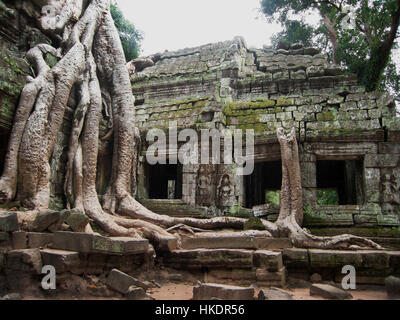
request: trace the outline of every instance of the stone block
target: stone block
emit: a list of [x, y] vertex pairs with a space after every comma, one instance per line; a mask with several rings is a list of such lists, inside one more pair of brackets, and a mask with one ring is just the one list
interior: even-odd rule
[[197, 249], [201, 248], [208, 249], [257, 249], [257, 243], [255, 237], [250, 237], [230, 236], [228, 237], [222, 236], [220, 237], [210, 237], [194, 238], [190, 238], [182, 239], [182, 244], [181, 242], [182, 249]]
[[218, 284], [206, 283], [194, 288], [193, 291], [193, 300], [210, 300], [214, 298], [224, 300], [254, 300], [254, 288], [249, 288], [233, 286], [224, 285]]
[[305, 268], [305, 269], [309, 268], [309, 258], [307, 249], [287, 249], [283, 250], [283, 262], [286, 267], [292, 269], [292, 268], [301, 269]]
[[17, 231], [12, 233], [12, 241], [13, 249], [17, 250], [18, 249], [27, 249], [28, 247], [28, 242], [27, 233], [22, 231]]
[[260, 291], [258, 296], [258, 300], [270, 300], [274, 301], [283, 300], [293, 300], [293, 295], [283, 290], [276, 288], [272, 288], [269, 290], [262, 290]]
[[294, 246], [289, 238], [256, 238], [257, 248], [260, 249], [272, 250], [281, 249], [291, 248]]
[[244, 269], [253, 267], [253, 253], [247, 250], [231, 249], [197, 249], [193, 250], [177, 250], [170, 252], [166, 252], [163, 256], [163, 264], [169, 267], [179, 269], [191, 269], [214, 268], [233, 268]]
[[149, 287], [149, 285], [139, 280], [135, 279], [135, 278], [116, 269], [113, 269], [108, 276], [106, 280], [106, 285], [110, 287], [112, 289], [118, 292], [123, 294], [127, 294], [131, 286], [138, 287], [143, 288], [141, 289], [147, 290]]
[[15, 212], [0, 212], [0, 231], [7, 232], [11, 232], [16, 231], [19, 229], [17, 213]]
[[326, 299], [337, 300], [344, 300], [353, 299], [352, 295], [345, 291], [336, 287], [330, 285], [324, 284], [313, 284], [310, 288], [310, 295], [313, 296], [318, 296], [322, 297]]
[[392, 154], [382, 154], [374, 155], [370, 154], [372, 155], [366, 155], [365, 160], [365, 167], [368, 168], [393, 168], [397, 167], [398, 164], [400, 159], [399, 156], [396, 156]]
[[24, 249], [22, 250], [15, 250], [8, 252], [7, 257], [7, 269], [18, 271], [26, 273], [41, 274], [42, 266], [41, 254], [39, 249]]
[[379, 153], [384, 154], [400, 154], [400, 143], [396, 143], [390, 142], [392, 143], [386, 142], [383, 142], [379, 143]]
[[268, 271], [278, 271], [283, 268], [282, 252], [276, 252], [264, 250], [258, 250], [260, 251], [256, 251], [253, 255], [254, 267], [260, 268], [264, 268]]
[[9, 241], [9, 234], [6, 232], [0, 232], [0, 242], [3, 241]]
[[366, 197], [368, 202], [377, 202], [379, 201], [380, 191], [379, 189], [381, 176], [380, 169], [370, 168], [365, 168], [365, 181]]
[[389, 252], [389, 264], [391, 269], [396, 270], [400, 275], [400, 252]]
[[145, 298], [146, 296], [145, 290], [144, 289], [139, 287], [138, 287], [133, 286], [129, 287], [128, 291], [126, 294], [126, 298], [129, 300], [141, 300]]
[[338, 212], [333, 214], [320, 212], [307, 212], [304, 216], [304, 225], [309, 227], [326, 226], [350, 226], [354, 225], [353, 215], [351, 214]]
[[387, 270], [389, 267], [390, 257], [387, 252], [381, 251], [358, 251], [362, 256], [362, 264], [363, 268], [368, 269], [381, 270]]
[[341, 268], [346, 265], [351, 265], [357, 268], [362, 267], [363, 260], [362, 258], [362, 254], [356, 251], [341, 251], [329, 250], [309, 249], [308, 252], [309, 252], [310, 266], [313, 268]]
[[257, 269], [256, 272], [257, 282], [267, 286], [273, 286], [284, 287], [286, 284], [286, 278], [287, 274], [286, 269], [285, 267], [277, 271], [273, 272], [265, 270], [266, 269]]
[[31, 248], [42, 248], [47, 246], [52, 243], [54, 238], [54, 234], [50, 233], [39, 233], [29, 232], [28, 234], [27, 232], [28, 240], [28, 247]]
[[396, 227], [400, 226], [400, 222], [399, 217], [398, 215], [392, 215], [386, 214], [388, 215], [378, 215], [377, 218], [377, 224], [378, 226], [387, 227]]
[[385, 279], [385, 284], [388, 296], [391, 297], [395, 297], [399, 298], [400, 296], [400, 278], [399, 278], [391, 276]]
[[138, 254], [147, 252], [149, 243], [148, 240], [140, 239], [117, 237], [109, 238], [97, 235], [71, 232], [55, 232], [52, 248], [57, 249], [80, 252], [83, 253], [98, 253], [122, 255]]
[[40, 251], [43, 263], [43, 265], [50, 265], [55, 267], [57, 274], [61, 274], [70, 271], [75, 268], [79, 267], [81, 261], [78, 252], [65, 251], [52, 249], [44, 249]]
[[56, 211], [52, 211], [48, 210], [49, 211], [42, 211], [37, 215], [35, 219], [32, 223], [30, 227], [30, 231], [39, 232], [44, 232], [45, 230], [56, 231], [60, 230], [63, 223], [70, 213], [67, 211], [60, 212]]
[[69, 213], [67, 220], [66, 218], [66, 223], [70, 226], [73, 231], [78, 232], [84, 232], [87, 225], [90, 221], [88, 217], [87, 217], [85, 213], [75, 210], [70, 210]]

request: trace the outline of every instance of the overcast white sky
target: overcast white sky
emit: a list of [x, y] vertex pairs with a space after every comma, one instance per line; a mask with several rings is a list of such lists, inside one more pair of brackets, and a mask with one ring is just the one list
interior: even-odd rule
[[260, 0], [135, 0], [117, 0], [118, 5], [126, 18], [134, 23], [135, 27], [144, 33], [144, 38], [141, 55], [144, 56], [167, 50], [171, 51], [188, 47], [193, 47], [209, 43], [230, 40], [237, 36], [243, 36], [246, 40], [248, 47], [261, 47], [265, 44], [269, 44], [271, 35], [280, 31], [279, 25], [269, 25], [259, 12], [260, 6]]
[[[170, 51], [233, 39], [236, 36], [244, 36], [247, 46], [261, 48], [265, 44], [270, 44], [271, 36], [282, 30], [278, 24], [268, 24], [265, 18], [260, 12], [260, 0], [115, 0], [127, 19], [134, 23], [135, 27], [144, 33], [141, 56], [145, 56], [166, 50]], [[400, 50], [395, 50], [394, 57], [400, 70]], [[316, 21], [315, 17], [310, 16], [307, 21], [311, 23]]]

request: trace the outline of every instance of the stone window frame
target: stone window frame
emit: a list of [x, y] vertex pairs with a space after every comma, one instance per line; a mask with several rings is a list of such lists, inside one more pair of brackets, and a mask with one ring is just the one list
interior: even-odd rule
[[[357, 206], [363, 206], [373, 202], [372, 195], [379, 191], [379, 181], [376, 181], [376, 174], [371, 174], [370, 170], [365, 164], [369, 155], [378, 155], [378, 144], [373, 142], [310, 142], [304, 144], [300, 153], [300, 162], [302, 174], [302, 182], [305, 205], [310, 205], [314, 208], [326, 208], [330, 206], [322, 206], [317, 205], [317, 176], [316, 169], [317, 161], [326, 160], [333, 160], [337, 161], [344, 160], [363, 160], [363, 189], [365, 198], [362, 204], [352, 205], [347, 205], [331, 206], [333, 208], [345, 209]], [[311, 181], [306, 179], [311, 177]]]

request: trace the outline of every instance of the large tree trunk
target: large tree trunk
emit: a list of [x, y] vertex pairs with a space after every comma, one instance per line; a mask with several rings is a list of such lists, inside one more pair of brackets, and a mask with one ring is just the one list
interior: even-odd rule
[[[40, 45], [30, 51], [27, 56], [37, 70], [37, 77], [29, 80], [22, 93], [9, 145], [3, 174], [0, 180], [0, 202], [9, 202], [17, 196], [26, 207], [35, 210], [48, 209], [50, 197], [50, 168], [49, 163], [63, 119], [68, 100], [74, 86], [80, 98], [75, 110], [68, 153], [68, 160], [65, 181], [65, 193], [69, 207], [83, 211], [110, 235], [148, 238], [159, 247], [166, 249], [175, 249], [179, 243], [179, 232], [189, 232], [193, 237], [196, 232], [226, 228], [242, 230], [247, 219], [226, 217], [209, 219], [175, 218], [155, 214], [138, 203], [131, 195], [137, 152], [138, 131], [135, 126], [134, 103], [129, 76], [121, 43], [110, 13], [110, 0], [88, 0], [85, 8], [83, 0], [49, 1], [57, 10], [57, 17], [45, 16], [41, 18], [43, 28], [58, 34], [61, 41], [59, 50], [47, 45]], [[303, 217], [302, 190], [296, 138], [293, 134], [287, 138], [280, 130], [278, 134], [282, 147], [283, 175], [281, 214], [276, 225], [263, 220], [266, 230], [262, 236], [289, 236], [298, 247], [348, 247], [353, 244], [376, 248], [377, 244], [360, 238], [348, 236], [332, 238], [320, 238], [309, 235], [300, 228]], [[113, 121], [113, 131], [114, 151], [112, 165], [112, 175], [103, 208], [99, 201], [96, 187], [99, 129], [103, 100], [102, 95], [107, 98]], [[48, 52], [61, 59], [53, 68], [48, 67], [43, 57]]]
[[279, 216], [276, 224], [281, 236], [288, 236], [296, 247], [331, 249], [343, 249], [364, 247], [382, 249], [379, 245], [370, 240], [350, 235], [344, 235], [333, 237], [319, 237], [312, 235], [305, 230], [301, 228], [303, 217], [303, 202], [300, 167], [299, 161], [298, 148], [295, 129], [288, 135], [284, 135], [284, 130], [280, 128], [277, 133], [279, 141], [281, 145], [282, 163], [282, 169], [283, 175], [281, 193], [281, 207]]

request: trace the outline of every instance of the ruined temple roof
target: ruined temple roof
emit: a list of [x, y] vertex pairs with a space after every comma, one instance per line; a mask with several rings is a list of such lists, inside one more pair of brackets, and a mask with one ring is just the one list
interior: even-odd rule
[[300, 140], [314, 139], [321, 140], [349, 140], [358, 141], [383, 139], [386, 129], [400, 130], [400, 121], [396, 118], [393, 98], [383, 92], [366, 92], [364, 87], [360, 86], [355, 75], [347, 73], [339, 67], [329, 63], [327, 55], [322, 54], [316, 49], [295, 45], [287, 50], [270, 48], [254, 49], [248, 48], [241, 37], [233, 40], [160, 54], [151, 57], [154, 61], [153, 65], [131, 76], [133, 94], [136, 98], [136, 116], [138, 128], [145, 130], [151, 128], [167, 128], [170, 121], [178, 121], [178, 127], [255, 129], [256, 133], [270, 139], [276, 139], [276, 130], [279, 126], [287, 129], [298, 128]]
[[335, 76], [341, 74], [342, 70], [337, 66], [329, 64], [327, 55], [321, 54], [319, 50], [314, 48], [304, 48], [298, 45], [293, 46], [290, 50], [279, 49], [277, 50], [267, 47], [260, 49], [247, 48], [245, 41], [241, 37], [236, 37], [235, 39], [223, 42], [208, 44], [202, 46], [157, 54], [157, 61], [154, 66], [147, 68], [143, 71], [133, 75], [133, 82], [139, 82], [150, 78], [160, 78], [212, 73], [216, 71], [232, 70], [236, 70], [240, 76], [244, 77], [249, 76], [260, 76], [264, 75], [271, 76], [275, 80], [290, 78], [291, 79], [302, 79], [306, 77], [321, 76]]

